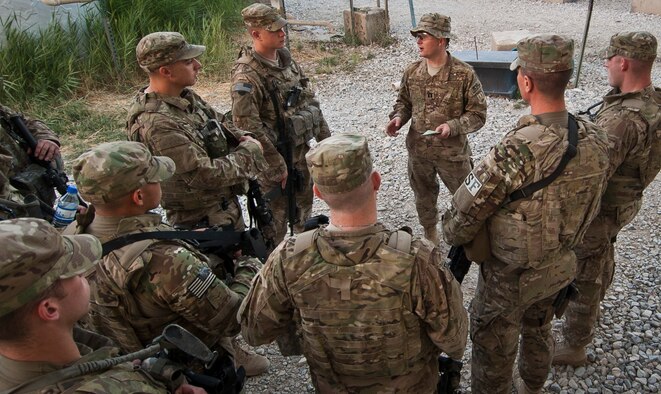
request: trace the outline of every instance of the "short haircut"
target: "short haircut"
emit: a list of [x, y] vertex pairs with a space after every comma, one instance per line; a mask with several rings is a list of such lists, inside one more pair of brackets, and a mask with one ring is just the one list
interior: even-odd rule
[[571, 78], [573, 70], [568, 70], [550, 73], [545, 73], [529, 71], [522, 67], [521, 71], [523, 75], [531, 79], [538, 90], [545, 96], [551, 98], [558, 98], [564, 96], [564, 92], [566, 89], [567, 85]]
[[359, 201], [361, 202], [369, 198], [373, 190], [372, 178], [371, 174], [365, 182], [351, 191], [342, 193], [334, 194], [329, 193], [327, 194], [322, 193], [323, 200], [331, 209], [341, 211], [350, 211], [352, 207], [361, 206], [355, 202]]
[[652, 71], [654, 61], [652, 60], [647, 61], [643, 60], [630, 58], [626, 58], [630, 64], [631, 72], [638, 75], [642, 74], [647, 75], [651, 74], [651, 69]]

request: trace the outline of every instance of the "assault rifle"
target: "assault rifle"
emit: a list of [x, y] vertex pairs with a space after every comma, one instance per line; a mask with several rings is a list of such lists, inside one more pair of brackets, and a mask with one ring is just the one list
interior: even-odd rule
[[271, 251], [278, 245], [275, 245], [275, 230], [273, 227], [273, 218], [272, 213], [268, 204], [268, 199], [265, 198], [260, 188], [259, 183], [255, 180], [250, 180], [247, 196], [247, 208], [250, 219], [250, 227], [256, 227], [261, 233], [267, 250]]
[[[298, 208], [296, 202], [296, 192], [301, 189], [303, 179], [299, 171], [294, 167], [293, 158], [293, 151], [294, 147], [288, 137], [285, 120], [281, 111], [281, 108], [287, 109], [296, 105], [300, 94], [300, 88], [296, 87], [292, 88], [287, 96], [285, 105], [281, 106], [277, 93], [277, 88], [274, 80], [272, 88], [268, 89], [276, 117], [276, 130], [278, 134], [277, 150], [284, 159], [287, 169], [287, 176], [285, 188], [278, 191], [278, 194], [286, 196], [287, 200], [287, 210], [290, 233], [292, 236], [294, 232], [294, 225], [298, 223]], [[271, 192], [268, 196], [271, 197]]]
[[462, 245], [460, 246], [452, 246], [448, 254], [448, 258], [450, 259], [449, 266], [450, 271], [456, 279], [461, 285], [465, 276], [468, 272], [472, 263], [467, 257], [464, 246]]

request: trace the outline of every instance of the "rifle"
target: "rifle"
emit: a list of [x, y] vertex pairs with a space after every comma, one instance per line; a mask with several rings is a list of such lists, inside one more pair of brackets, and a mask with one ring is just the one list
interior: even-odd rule
[[250, 219], [250, 227], [256, 227], [261, 232], [267, 250], [271, 251], [276, 247], [275, 242], [275, 230], [273, 227], [273, 217], [267, 200], [264, 196], [260, 188], [259, 183], [255, 180], [250, 180], [247, 196], [247, 208]]
[[[296, 202], [296, 191], [301, 190], [302, 177], [299, 171], [294, 167], [293, 158], [293, 150], [294, 148], [288, 138], [286, 129], [285, 120], [282, 114], [280, 102], [277, 95], [277, 89], [275, 81], [273, 81], [273, 86], [268, 90], [274, 109], [276, 117], [276, 127], [278, 134], [277, 150], [284, 158], [287, 169], [287, 178], [284, 190], [281, 190], [281, 194], [286, 196], [287, 200], [287, 207], [290, 235], [294, 235], [294, 225], [298, 223], [298, 208]], [[294, 86], [290, 91], [283, 107], [285, 109], [296, 105], [300, 94], [300, 88]]]
[[596, 117], [596, 113], [593, 113], [592, 110], [596, 107], [601, 106], [599, 105], [603, 104], [603, 100], [592, 105], [585, 110], [584, 111], [580, 111], [579, 110], [578, 115], [587, 115], [590, 121], [593, 123]]
[[462, 283], [465, 276], [469, 270], [472, 263], [466, 256], [465, 249], [463, 245], [458, 246], [452, 246], [448, 254], [448, 258], [450, 259], [449, 268], [453, 275], [460, 284]]

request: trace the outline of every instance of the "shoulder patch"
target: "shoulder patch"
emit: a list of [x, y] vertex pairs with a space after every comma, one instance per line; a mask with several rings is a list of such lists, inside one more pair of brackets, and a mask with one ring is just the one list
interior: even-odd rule
[[464, 181], [464, 185], [469, 192], [474, 198], [480, 190], [482, 188], [483, 184], [473, 172], [471, 171], [466, 177]]
[[188, 287], [188, 291], [192, 294], [199, 299], [203, 297], [216, 278], [215, 274], [211, 270], [209, 267], [203, 267], [198, 274], [192, 283]]
[[245, 82], [238, 82], [233, 85], [232, 90], [234, 92], [236, 92], [241, 95], [247, 94], [251, 93], [253, 87], [252, 84]]

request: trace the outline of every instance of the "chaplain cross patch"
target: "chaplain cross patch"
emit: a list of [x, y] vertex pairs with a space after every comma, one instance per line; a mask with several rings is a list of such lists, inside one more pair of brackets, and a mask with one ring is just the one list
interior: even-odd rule
[[471, 172], [467, 176], [464, 181], [464, 184], [472, 196], [475, 197], [476, 195], [480, 190], [482, 186], [483, 185], [475, 175]]
[[203, 267], [199, 272], [197, 276], [194, 280], [188, 287], [188, 291], [198, 298], [202, 298], [206, 292], [213, 283], [216, 277], [213, 273], [209, 267]]

